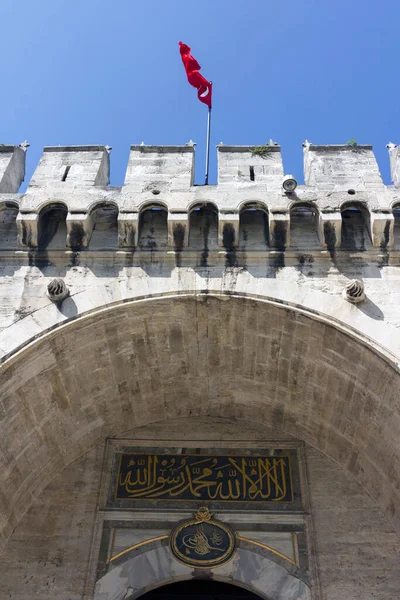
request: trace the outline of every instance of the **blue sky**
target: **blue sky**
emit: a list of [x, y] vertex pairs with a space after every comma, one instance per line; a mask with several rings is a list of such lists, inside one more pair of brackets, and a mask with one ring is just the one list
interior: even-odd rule
[[205, 135], [207, 108], [197, 100], [196, 90], [187, 84], [178, 49], [179, 39], [188, 44], [202, 67], [203, 75], [214, 82], [214, 95], [211, 160], [211, 183], [216, 182], [216, 144], [263, 144], [271, 138], [281, 144], [285, 170], [303, 181], [301, 144], [306, 138], [315, 144], [345, 143], [355, 137], [358, 143], [373, 144], [385, 183], [390, 183], [386, 142], [400, 143], [400, 78], [398, 72], [400, 49], [399, 35], [400, 5], [399, 0], [278, 0], [205, 0], [194, 2], [179, 0], [2, 0], [0, 10], [2, 49], [0, 64], [1, 93], [0, 98], [1, 130], [0, 143], [18, 144], [27, 138], [32, 146], [28, 151], [27, 178], [31, 176], [44, 145], [108, 144], [113, 147], [111, 181], [114, 186], [123, 184], [130, 143], [183, 144], [192, 138], [197, 143], [196, 182], [203, 183]]

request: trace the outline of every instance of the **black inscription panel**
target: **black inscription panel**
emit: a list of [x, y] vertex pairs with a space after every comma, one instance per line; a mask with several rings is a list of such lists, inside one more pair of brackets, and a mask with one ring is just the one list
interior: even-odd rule
[[200, 502], [258, 502], [291, 503], [294, 499], [291, 470], [290, 456], [261, 456], [245, 455], [225, 456], [169, 454], [145, 454], [121, 453], [117, 475], [114, 500], [179, 500]]

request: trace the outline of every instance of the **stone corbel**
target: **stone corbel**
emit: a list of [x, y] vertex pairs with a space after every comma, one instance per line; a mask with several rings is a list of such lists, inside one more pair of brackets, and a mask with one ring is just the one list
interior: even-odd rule
[[119, 248], [133, 248], [137, 246], [138, 240], [138, 236], [139, 212], [131, 212], [127, 213], [119, 212], [118, 219], [118, 244]]
[[373, 246], [383, 249], [394, 247], [394, 216], [390, 213], [371, 213], [371, 235]]
[[168, 247], [180, 250], [181, 249], [188, 246], [189, 228], [189, 215], [187, 212], [177, 213], [168, 213]]
[[66, 220], [67, 236], [66, 244], [67, 248], [78, 251], [83, 248], [87, 247], [93, 230], [94, 224], [93, 216], [86, 213], [68, 213]]
[[17, 225], [18, 237], [18, 246], [23, 249], [30, 248], [36, 248], [38, 245], [38, 229], [39, 217], [38, 213], [18, 213], [16, 221]]
[[319, 215], [318, 232], [319, 238], [321, 245], [325, 246], [329, 251], [333, 251], [341, 245], [342, 216], [340, 212], [334, 212], [324, 213], [322, 211]]
[[277, 212], [271, 212], [269, 216], [269, 225], [270, 247], [283, 252], [290, 244], [290, 217], [289, 213]]
[[228, 248], [233, 247], [237, 247], [239, 244], [239, 224], [240, 218], [238, 212], [221, 212], [220, 210], [218, 217], [218, 246]]

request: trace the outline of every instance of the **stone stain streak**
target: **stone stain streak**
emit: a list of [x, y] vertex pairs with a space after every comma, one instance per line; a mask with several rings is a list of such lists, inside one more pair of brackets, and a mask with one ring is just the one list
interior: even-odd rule
[[234, 229], [232, 225], [228, 223], [225, 223], [223, 229], [223, 245], [226, 251], [226, 267], [230, 267], [237, 266], [237, 258], [235, 244], [235, 233]]
[[28, 247], [32, 247], [32, 242], [31, 229], [26, 222], [22, 222], [21, 226], [22, 228], [22, 245]]
[[202, 228], [203, 240], [203, 249], [201, 253], [200, 264], [200, 266], [205, 267], [207, 266], [207, 262], [209, 254], [209, 250], [208, 245], [209, 234], [210, 220], [208, 214], [205, 218], [205, 221]]
[[177, 267], [181, 267], [181, 258], [182, 252], [184, 245], [185, 231], [185, 227], [181, 224], [174, 224], [173, 231], [173, 237], [175, 252], [175, 263]]
[[129, 246], [133, 248], [135, 247], [135, 232], [134, 228], [130, 226], [128, 230], [127, 241], [127, 246]]
[[335, 227], [331, 222], [328, 221], [324, 223], [324, 238], [326, 246], [332, 260], [334, 260], [336, 251], [336, 247], [337, 241]]
[[284, 252], [286, 248], [286, 224], [282, 222], [279, 221], [275, 223], [274, 237], [276, 251], [277, 250], [281, 252]]
[[387, 250], [389, 244], [390, 236], [390, 231], [391, 221], [387, 220], [385, 224], [382, 241], [380, 246], [381, 250]]
[[390, 220], [386, 220], [381, 241], [380, 248], [382, 252], [379, 262], [379, 267], [381, 268], [389, 265], [390, 257], [389, 250], [390, 234], [391, 222]]
[[82, 225], [78, 223], [72, 223], [69, 236], [69, 243], [71, 250], [75, 252], [79, 252], [83, 249], [83, 245], [85, 236], [85, 232]]
[[264, 241], [266, 246], [269, 246], [270, 244], [269, 240], [270, 236], [269, 231], [269, 226], [267, 214], [266, 215], [263, 211], [263, 225]]
[[298, 267], [306, 276], [311, 277], [314, 275], [312, 268], [315, 259], [314, 259], [313, 255], [309, 254], [301, 254], [298, 258]]

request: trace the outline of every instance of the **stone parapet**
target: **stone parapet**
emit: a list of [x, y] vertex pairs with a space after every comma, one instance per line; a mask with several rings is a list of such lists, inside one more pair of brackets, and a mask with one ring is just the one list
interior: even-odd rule
[[[119, 248], [136, 248], [141, 234], [142, 215], [149, 210], [165, 211], [166, 238], [171, 249], [188, 247], [192, 211], [207, 206], [215, 212], [216, 243], [221, 247], [238, 247], [249, 239], [248, 247], [258, 245], [252, 237], [257, 227], [265, 227], [266, 246], [271, 248], [290, 248], [290, 235], [311, 215], [315, 215], [315, 237], [305, 235], [304, 240], [314, 239], [319, 248], [363, 250], [370, 245], [381, 250], [399, 246], [397, 223], [400, 203], [399, 171], [400, 167], [399, 148], [393, 144], [388, 144], [394, 185], [387, 186], [383, 184], [371, 146], [314, 146], [307, 141], [304, 145], [305, 185], [297, 185], [293, 191], [283, 189], [284, 173], [280, 146], [270, 142], [264, 146], [218, 146], [218, 185], [194, 185], [195, 145], [190, 142], [181, 146], [157, 146], [135, 145], [131, 147], [124, 185], [120, 187], [109, 186], [110, 150], [109, 146], [71, 146], [46, 147], [25, 194], [16, 193], [24, 172], [26, 146], [0, 146], [0, 208], [5, 209], [19, 209], [18, 224], [20, 248], [36, 247], [38, 230], [44, 213], [59, 206], [66, 211], [66, 239], [63, 248], [89, 248], [92, 231], [96, 226], [96, 211], [100, 205], [117, 212]], [[253, 219], [245, 234], [241, 235], [242, 217], [245, 211], [256, 211], [259, 224]], [[80, 222], [80, 244], [70, 244], [77, 230]], [[354, 244], [344, 239], [349, 233], [357, 238]], [[266, 215], [267, 226], [262, 224], [262, 213]], [[153, 248], [158, 248], [156, 240], [150, 240]], [[350, 226], [342, 227], [344, 217]], [[199, 234], [192, 238], [199, 240], [203, 234]], [[299, 235], [294, 235], [293, 239], [298, 243]]]

